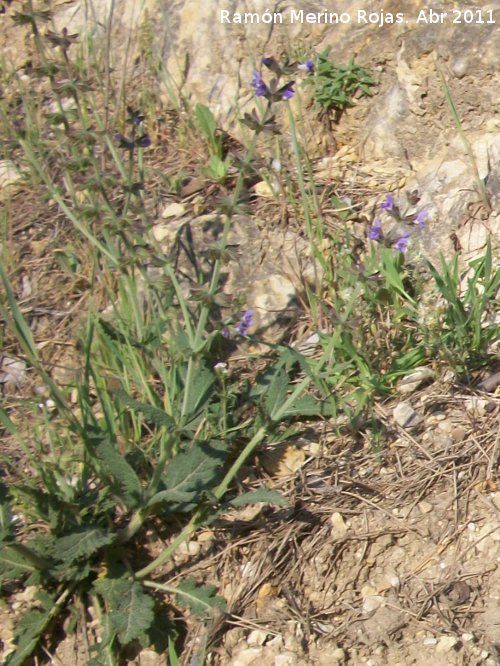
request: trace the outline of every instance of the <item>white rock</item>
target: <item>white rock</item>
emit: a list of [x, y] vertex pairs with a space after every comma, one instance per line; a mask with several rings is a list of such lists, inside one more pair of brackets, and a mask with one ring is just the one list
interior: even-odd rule
[[489, 402], [489, 400], [483, 398], [471, 397], [465, 404], [466, 410], [471, 414], [475, 416], [485, 416], [486, 412]]
[[402, 394], [407, 394], [416, 390], [422, 383], [435, 377], [435, 375], [431, 368], [422, 367], [421, 368], [417, 368], [398, 382], [397, 389]]
[[426, 501], [422, 501], [418, 503], [418, 507], [421, 512], [421, 513], [426, 514], [432, 512], [433, 508], [434, 508], [432, 504]]
[[433, 646], [437, 644], [437, 639], [433, 637], [426, 637], [425, 639], [424, 637], [423, 644], [426, 646]]
[[177, 550], [177, 554], [181, 554], [185, 555], [194, 556], [200, 552], [201, 548], [200, 544], [196, 541], [190, 541], [181, 543]]
[[339, 647], [332, 651], [332, 653], [328, 656], [332, 659], [331, 663], [333, 664], [342, 663], [346, 658], [346, 654], [345, 650]]
[[458, 643], [458, 638], [454, 636], [444, 636], [440, 638], [436, 648], [436, 652], [440, 654], [444, 654], [452, 650], [454, 646]]
[[330, 517], [330, 522], [332, 526], [332, 535], [338, 537], [344, 536], [347, 531], [347, 527], [344, 520], [342, 516], [339, 512], [334, 512]]
[[396, 422], [400, 427], [405, 428], [410, 428], [416, 426], [423, 420], [408, 403], [402, 402], [395, 407], [393, 411], [393, 416]]
[[17, 184], [21, 181], [23, 177], [21, 173], [17, 168], [14, 163], [9, 160], [0, 160], [0, 189], [6, 188], [6, 187]]
[[268, 635], [265, 631], [259, 630], [254, 630], [249, 634], [247, 638], [247, 642], [249, 646], [263, 646], [266, 641]]
[[255, 660], [261, 659], [263, 655], [263, 647], [249, 647], [237, 652], [237, 653], [230, 662], [231, 666], [252, 666], [255, 662]]
[[22, 385], [26, 379], [26, 365], [22, 360], [13, 358], [6, 356], [0, 356], [0, 384], [4, 384], [7, 388], [12, 389]]
[[287, 653], [280, 655], [276, 656], [274, 660], [274, 666], [297, 666], [298, 663], [296, 655], [292, 653]]
[[176, 218], [181, 217], [186, 213], [186, 209], [184, 205], [176, 202], [173, 202], [166, 206], [161, 215], [162, 219], [172, 218]]

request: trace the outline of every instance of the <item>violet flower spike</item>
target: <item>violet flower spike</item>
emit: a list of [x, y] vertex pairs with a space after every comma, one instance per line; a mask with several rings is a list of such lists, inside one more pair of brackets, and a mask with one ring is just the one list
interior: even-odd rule
[[384, 210], [392, 211], [394, 207], [394, 198], [391, 194], [387, 194], [389, 195], [386, 195], [386, 200], [380, 206], [381, 209], [386, 209]]
[[406, 233], [398, 239], [394, 244], [394, 248], [400, 252], [403, 253], [406, 251], [408, 244], [410, 236], [410, 233]]
[[306, 71], [311, 74], [312, 73], [313, 73], [315, 69], [315, 65], [313, 60], [309, 59], [310, 60], [306, 60], [304, 63], [297, 65], [298, 69]]
[[257, 70], [253, 70], [253, 76], [251, 84], [254, 90], [256, 96], [266, 96], [269, 92], [267, 86], [263, 80], [261, 74]]
[[381, 220], [379, 219], [375, 219], [368, 233], [368, 238], [371, 240], [379, 240], [381, 235]]
[[428, 216], [428, 212], [425, 210], [423, 210], [418, 213], [417, 214], [414, 221], [422, 231], [425, 227], [425, 221]]
[[292, 98], [294, 94], [293, 86], [295, 82], [291, 80], [282, 90], [282, 100], [286, 101]]
[[238, 334], [242, 336], [246, 336], [250, 327], [254, 325], [253, 316], [253, 309], [246, 309], [242, 314], [240, 322], [236, 326], [235, 328]]

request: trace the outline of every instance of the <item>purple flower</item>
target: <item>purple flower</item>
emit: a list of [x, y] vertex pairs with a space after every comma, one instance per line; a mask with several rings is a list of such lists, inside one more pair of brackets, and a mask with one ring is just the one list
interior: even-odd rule
[[235, 328], [238, 334], [242, 336], [247, 335], [249, 328], [254, 324], [253, 319], [253, 309], [246, 309], [242, 314], [240, 321]]
[[421, 230], [425, 228], [425, 221], [429, 213], [425, 210], [423, 210], [418, 213], [417, 214], [414, 221], [418, 226]]
[[143, 148], [149, 147], [151, 144], [151, 140], [150, 138], [146, 133], [135, 140], [135, 145], [136, 145]]
[[410, 236], [409, 232], [401, 236], [394, 244], [394, 248], [398, 250], [399, 252], [403, 253], [406, 251], [408, 244]]
[[223, 329], [222, 329], [221, 333], [224, 338], [229, 339], [230, 335], [230, 332], [228, 328], [226, 327]]
[[280, 89], [280, 92], [282, 96], [282, 100], [288, 100], [292, 98], [294, 94], [293, 86], [295, 82], [291, 81], [284, 86]]
[[141, 124], [144, 120], [145, 116], [141, 114], [138, 110], [134, 110], [129, 106], [127, 106], [127, 110], [129, 117], [127, 121], [127, 122], [132, 123], [132, 124], [137, 126]]
[[253, 86], [256, 96], [266, 96], [269, 92], [267, 86], [263, 80], [261, 74], [256, 70], [253, 71], [253, 76], [251, 84]]
[[150, 137], [146, 134], [142, 135], [135, 139], [129, 139], [125, 137], [119, 133], [114, 133], [114, 139], [118, 142], [120, 147], [132, 151], [136, 147], [146, 148], [151, 145], [151, 141]]
[[315, 69], [315, 65], [313, 60], [309, 59], [304, 62], [304, 63], [297, 65], [297, 68], [301, 70], [307, 71], [309, 73], [313, 73]]
[[385, 201], [380, 206], [381, 209], [386, 209], [384, 210], [392, 211], [394, 207], [394, 198], [392, 195], [388, 194]]
[[379, 240], [381, 235], [381, 220], [377, 219], [375, 219], [368, 233], [368, 238], [371, 240]]

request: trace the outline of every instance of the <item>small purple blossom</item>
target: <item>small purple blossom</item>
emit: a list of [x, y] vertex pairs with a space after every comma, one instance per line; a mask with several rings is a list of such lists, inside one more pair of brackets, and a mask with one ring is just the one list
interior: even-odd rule
[[151, 144], [151, 140], [150, 138], [146, 133], [135, 140], [135, 145], [140, 147], [142, 148], [146, 148], [150, 146]]
[[387, 194], [385, 202], [384, 201], [380, 206], [380, 208], [385, 210], [392, 211], [394, 207], [394, 198], [391, 194]]
[[130, 106], [127, 106], [127, 110], [129, 118], [128, 118], [127, 122], [132, 123], [132, 124], [137, 126], [141, 124], [144, 120], [145, 118], [146, 117], [137, 110], [133, 110]]
[[269, 92], [268, 88], [262, 78], [261, 74], [256, 70], [253, 71], [253, 76], [251, 84], [254, 89], [256, 96], [266, 96]]
[[313, 60], [309, 59], [304, 62], [304, 63], [297, 65], [297, 68], [301, 70], [307, 71], [309, 73], [313, 73], [315, 69], [315, 65]]
[[246, 336], [250, 327], [254, 324], [253, 317], [253, 309], [246, 309], [242, 314], [240, 321], [235, 328], [238, 334], [242, 336]]
[[226, 328], [222, 329], [221, 333], [224, 338], [229, 339], [230, 335], [230, 333], [229, 328], [225, 327]]
[[422, 231], [425, 227], [425, 221], [428, 216], [428, 211], [424, 210], [423, 210], [418, 213], [417, 214], [415, 218], [415, 222]]
[[119, 148], [124, 148], [131, 151], [136, 147], [146, 148], [151, 145], [151, 140], [149, 136], [145, 134], [135, 139], [129, 139], [121, 134], [119, 133], [114, 133], [114, 138], [119, 144]]
[[403, 253], [406, 251], [408, 244], [410, 236], [410, 232], [407, 232], [398, 239], [394, 244], [394, 248], [400, 252]]
[[368, 238], [371, 240], [379, 240], [381, 235], [381, 220], [379, 219], [375, 219], [368, 233]]
[[281, 91], [282, 99], [286, 101], [290, 99], [293, 97], [295, 91], [293, 89], [294, 81], [291, 81], [281, 88], [280, 93]]

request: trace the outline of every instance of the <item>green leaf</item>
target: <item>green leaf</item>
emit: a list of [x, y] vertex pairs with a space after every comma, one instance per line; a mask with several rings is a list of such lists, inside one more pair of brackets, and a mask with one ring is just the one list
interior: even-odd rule
[[205, 138], [210, 144], [215, 135], [217, 124], [214, 115], [208, 107], [202, 104], [198, 103], [195, 108], [195, 114], [198, 125]]
[[204, 409], [207, 409], [213, 395], [213, 389], [215, 381], [215, 376], [213, 372], [202, 363], [192, 368], [186, 379], [185, 392], [183, 404], [183, 414], [185, 423], [190, 423], [202, 413]]
[[132, 641], [140, 637], [142, 633], [148, 630], [154, 621], [154, 599], [144, 591], [142, 584], [129, 578], [126, 574], [119, 578], [103, 578], [95, 583], [95, 588], [108, 604], [108, 615], [110, 623], [115, 630], [122, 645], [126, 645]]
[[12, 525], [10, 501], [9, 492], [7, 486], [0, 480], [0, 544], [4, 539], [12, 534]]
[[280, 506], [288, 506], [288, 500], [278, 492], [273, 490], [263, 488], [258, 490], [244, 493], [229, 501], [228, 505], [232, 507], [241, 507], [249, 504], [264, 503]]
[[15, 651], [8, 655], [3, 666], [24, 666], [26, 659], [33, 653], [51, 618], [50, 610], [36, 609], [28, 610], [16, 625], [14, 640], [16, 647]]
[[168, 653], [171, 666], [180, 666], [180, 664], [175, 647], [175, 644], [173, 640], [169, 637], [168, 642]]
[[288, 376], [284, 369], [280, 369], [274, 376], [272, 379], [266, 396], [265, 405], [266, 410], [272, 420], [273, 419], [278, 410], [282, 407], [285, 402], [287, 397], [288, 385], [289, 381]]
[[171, 428], [175, 426], [175, 420], [163, 410], [152, 405], [138, 401], [129, 396], [123, 389], [118, 389], [115, 394], [124, 404], [135, 412], [142, 413], [147, 421], [159, 427], [163, 426]]
[[330, 417], [335, 416], [336, 412], [335, 406], [333, 404], [319, 400], [310, 395], [301, 395], [282, 413], [282, 418], [294, 416], [321, 416]]
[[102, 547], [111, 544], [115, 537], [114, 534], [98, 528], [83, 528], [72, 534], [57, 539], [55, 546], [55, 551], [60, 559], [65, 562], [69, 563], [79, 558], [88, 558]]
[[32, 573], [37, 570], [36, 565], [9, 546], [5, 546], [0, 549], [0, 581], [7, 581], [17, 579]]
[[219, 470], [226, 459], [225, 445], [205, 442], [193, 445], [190, 449], [175, 456], [169, 463], [165, 474], [162, 480], [163, 484], [166, 488], [155, 494], [149, 501], [147, 505], [149, 507], [159, 503], [169, 503], [172, 511], [184, 511], [191, 510], [192, 506], [202, 500], [204, 495], [217, 485], [219, 478]]
[[109, 484], [114, 494], [121, 499], [128, 509], [134, 509], [141, 503], [142, 489], [140, 482], [135, 472], [123, 456], [119, 454], [110, 440], [99, 429], [88, 426], [85, 434], [86, 438], [86, 443], [91, 453], [101, 464], [96, 466], [96, 470], [102, 480]]
[[226, 602], [221, 596], [214, 596], [215, 586], [209, 585], [199, 587], [194, 579], [190, 578], [180, 583], [177, 588], [177, 603], [182, 607], [190, 609], [192, 613], [201, 618], [206, 618], [211, 616], [213, 609], [218, 609], [222, 611], [226, 609]]

